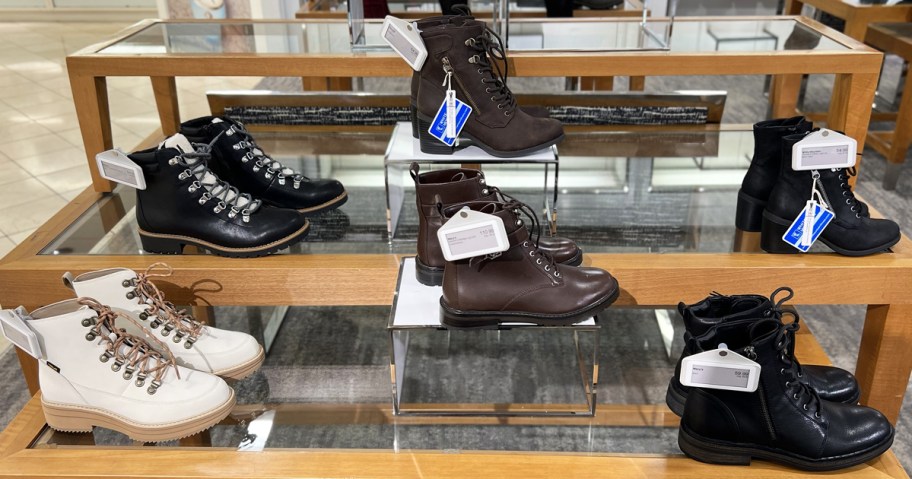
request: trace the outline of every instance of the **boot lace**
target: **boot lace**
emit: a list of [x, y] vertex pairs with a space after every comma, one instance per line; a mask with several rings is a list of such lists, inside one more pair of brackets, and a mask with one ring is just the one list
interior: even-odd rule
[[217, 175], [208, 168], [206, 161], [211, 157], [210, 152], [212, 148], [208, 145], [195, 145], [198, 151], [189, 153], [183, 153], [169, 160], [169, 164], [173, 166], [180, 166], [185, 168], [178, 176], [179, 180], [195, 179], [188, 187], [188, 192], [192, 193], [203, 187], [205, 191], [198, 201], [200, 205], [204, 205], [211, 200], [216, 200], [218, 204], [212, 209], [214, 213], [218, 214], [225, 210], [229, 210], [227, 215], [229, 219], [235, 218], [238, 214], [242, 214], [242, 219], [245, 223], [250, 221], [250, 216], [256, 212], [262, 204], [261, 200], [253, 199], [250, 194], [243, 193], [225, 181], [219, 179]]
[[[151, 375], [153, 380], [146, 390], [149, 395], [154, 395], [162, 385], [164, 376], [169, 368], [173, 368], [176, 376], [180, 380], [180, 374], [175, 359], [165, 344], [147, 333], [145, 338], [129, 334], [125, 330], [116, 327], [116, 318], [120, 316], [135, 324], [141, 331], [145, 331], [141, 324], [129, 317], [118, 313], [90, 298], [80, 298], [77, 303], [87, 306], [97, 314], [97, 318], [84, 319], [82, 325], [91, 328], [84, 338], [92, 342], [97, 336], [105, 342], [105, 352], [98, 358], [104, 364], [113, 358], [112, 371], [117, 372], [124, 368], [122, 376], [127, 381], [136, 377], [134, 384], [138, 387], [143, 387], [147, 378]], [[160, 346], [160, 351], [152, 347], [147, 339]], [[165, 351], [166, 356], [161, 351]]]
[[[263, 169], [263, 174], [266, 179], [271, 179], [275, 176], [279, 185], [286, 185], [290, 177], [293, 189], [299, 189], [302, 183], [311, 179], [273, 159], [262, 150], [256, 143], [254, 139], [240, 122], [236, 122], [222, 134], [228, 136], [237, 135], [238, 141], [232, 145], [233, 150], [244, 151], [245, 155], [241, 158], [241, 162], [245, 164], [253, 162], [252, 170], [255, 174]], [[219, 138], [221, 133], [208, 145], [212, 147]]]
[[849, 183], [849, 179], [857, 175], [857, 171], [855, 167], [852, 167], [843, 169], [839, 174], [838, 177], [842, 191], [842, 195], [845, 199], [846, 204], [850, 206], [850, 210], [855, 213], [855, 218], [869, 217], [870, 215], [868, 208], [866, 204], [857, 199]]
[[[190, 349], [198, 339], [204, 328], [203, 324], [196, 320], [184, 309], [178, 309], [172, 302], [164, 300], [164, 295], [150, 279], [154, 277], [164, 278], [172, 275], [173, 270], [169, 265], [159, 262], [151, 265], [142, 273], [137, 274], [136, 278], [132, 280], [125, 280], [123, 286], [134, 288], [126, 294], [129, 300], [137, 296], [144, 303], [151, 307], [144, 312], [140, 314], [140, 319], [145, 320], [150, 316], [156, 317], [149, 325], [152, 329], [156, 329], [164, 324], [160, 335], [167, 337], [172, 331], [177, 330], [172, 339], [173, 343], [179, 343], [186, 337], [184, 344], [184, 349]], [[156, 270], [163, 270], [163, 272], [152, 272]]]
[[786, 366], [780, 369], [779, 374], [787, 377], [785, 384], [786, 392], [790, 394], [792, 399], [806, 411], [814, 410], [814, 417], [818, 419], [821, 417], [820, 412], [821, 401], [818, 392], [800, 380], [802, 376], [800, 366], [795, 359], [793, 354], [795, 334], [800, 327], [797, 314], [793, 322], [782, 326], [776, 336], [776, 348], [779, 353], [779, 361]]
[[485, 92], [491, 94], [491, 101], [497, 103], [498, 109], [504, 110], [504, 116], [512, 116], [516, 107], [516, 101], [511, 91], [507, 86], [509, 67], [506, 59], [504, 46], [500, 37], [486, 26], [484, 31], [480, 36], [467, 39], [465, 44], [480, 53], [469, 58], [469, 63], [478, 65], [478, 73], [483, 75], [487, 72], [488, 76], [480, 80], [486, 85]]

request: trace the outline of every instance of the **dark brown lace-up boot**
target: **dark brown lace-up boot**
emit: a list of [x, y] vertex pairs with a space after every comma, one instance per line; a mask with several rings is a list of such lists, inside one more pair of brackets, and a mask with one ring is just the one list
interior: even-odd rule
[[[417, 204], [419, 213], [419, 231], [416, 264], [416, 275], [419, 282], [429, 286], [438, 286], [442, 284], [445, 262], [437, 236], [437, 232], [445, 220], [439, 212], [454, 204], [475, 200], [502, 201], [516, 201], [511, 197], [503, 193], [496, 187], [487, 185], [482, 171], [471, 169], [449, 169], [419, 173], [421, 167], [416, 163], [411, 163], [410, 172], [415, 183]], [[558, 263], [574, 266], [582, 264], [583, 252], [572, 240], [558, 237], [540, 237], [539, 248], [549, 254]]]
[[558, 143], [565, 136], [560, 122], [549, 118], [535, 118], [517, 107], [515, 98], [505, 82], [509, 72], [501, 70], [499, 60], [505, 59], [501, 40], [480, 21], [468, 21], [460, 25], [450, 22], [428, 27], [420, 33], [428, 50], [428, 57], [421, 71], [418, 86], [418, 104], [419, 136], [422, 152], [436, 154], [450, 154], [455, 150], [430, 135], [428, 129], [444, 100], [448, 74], [452, 75], [450, 81], [458, 99], [471, 106], [472, 111], [460, 135], [490, 154], [499, 157], [515, 157], [525, 155]]
[[504, 252], [446, 263], [441, 301], [441, 322], [449, 327], [462, 328], [491, 327], [501, 323], [518, 322], [545, 325], [569, 325], [591, 318], [611, 305], [619, 295], [618, 282], [606, 271], [596, 268], [559, 265], [537, 246], [538, 238], [530, 236], [524, 222], [523, 216], [533, 223], [533, 231], [537, 231], [535, 215], [529, 207], [517, 202], [473, 201], [452, 206], [441, 212], [448, 217], [458, 214], [463, 207], [497, 216], [503, 220], [510, 247]]

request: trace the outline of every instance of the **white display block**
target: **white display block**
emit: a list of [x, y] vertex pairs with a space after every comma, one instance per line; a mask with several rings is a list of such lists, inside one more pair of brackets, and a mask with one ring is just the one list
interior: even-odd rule
[[[475, 329], [450, 329], [440, 323], [440, 299], [443, 287], [424, 286], [418, 282], [415, 275], [415, 257], [401, 259], [398, 282], [387, 329], [390, 335], [390, 364], [394, 413], [398, 415], [462, 415], [485, 416], [593, 416], [595, 411], [598, 370], [598, 345], [600, 328], [594, 318], [569, 326], [543, 326], [526, 323], [505, 323], [496, 327], [497, 331], [480, 331]], [[471, 335], [473, 345], [486, 345], [480, 349], [494, 355], [495, 362], [501, 346], [501, 334], [511, 334], [510, 331], [533, 331], [556, 338], [560, 335], [572, 334], [573, 342], [564, 356], [579, 371], [580, 379], [576, 398], [585, 398], [578, 404], [518, 404], [499, 402], [492, 404], [483, 399], [464, 398], [458, 404], [448, 400], [443, 404], [423, 402], [402, 403], [404, 386], [421, 389], [424, 384], [438, 382], [460, 365], [456, 362], [428, 373], [435, 376], [405, 377], [409, 361], [425, 368], [434, 362], [427, 357], [428, 349], [420, 346], [409, 356], [410, 334], [442, 335], [448, 344], [452, 334]], [[480, 356], [479, 360], [488, 360], [486, 356]], [[530, 358], [530, 364], [534, 364], [534, 358]]]
[[456, 168], [466, 164], [526, 164], [541, 165], [543, 170], [542, 211], [545, 218], [551, 218], [556, 208], [557, 194], [557, 185], [559, 158], [557, 146], [548, 147], [521, 157], [511, 158], [503, 158], [492, 156], [476, 146], [469, 146], [455, 152], [451, 155], [435, 155], [421, 152], [419, 140], [412, 137], [411, 122], [398, 122], [394, 128], [384, 159], [386, 192], [387, 196], [387, 224], [390, 241], [396, 237], [403, 206], [406, 188], [411, 186], [412, 178], [407, 178], [409, 165], [414, 161], [424, 165], [445, 165]]

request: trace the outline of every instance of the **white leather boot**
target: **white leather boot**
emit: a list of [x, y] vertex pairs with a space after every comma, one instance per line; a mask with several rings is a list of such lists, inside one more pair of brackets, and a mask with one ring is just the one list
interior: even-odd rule
[[[207, 373], [186, 369], [175, 364], [173, 359], [154, 350], [145, 338], [135, 336], [115, 327], [116, 312], [88, 298], [62, 301], [33, 311], [30, 315], [22, 308], [3, 311], [4, 331], [10, 340], [39, 358], [39, 380], [42, 404], [48, 425], [57, 431], [76, 432], [90, 432], [95, 425], [121, 432], [138, 441], [157, 442], [177, 439], [197, 433], [218, 423], [229, 414], [235, 404], [235, 393], [221, 378]], [[18, 323], [18, 334], [11, 334], [10, 323]]]
[[[265, 356], [262, 346], [250, 335], [203, 325], [197, 321], [184, 310], [179, 310], [171, 303], [165, 300], [163, 295], [151, 281], [152, 277], [166, 277], [171, 275], [171, 268], [162, 262], [151, 265], [143, 274], [124, 268], [108, 269], [85, 273], [73, 278], [69, 272], [64, 275], [64, 283], [73, 288], [77, 296], [93, 298], [117, 311], [132, 317], [137, 322], [119, 321], [117, 325], [134, 334], [141, 335], [134, 324], [141, 324], [153, 335], [165, 344], [181, 366], [218, 375], [230, 379], [240, 380], [256, 372], [262, 364]], [[158, 268], [164, 269], [162, 273], [152, 272]]]

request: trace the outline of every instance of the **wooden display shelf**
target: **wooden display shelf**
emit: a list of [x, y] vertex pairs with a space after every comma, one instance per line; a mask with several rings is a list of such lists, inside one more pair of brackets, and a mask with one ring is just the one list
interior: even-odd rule
[[[228, 478], [318, 477], [454, 477], [614, 477], [685, 478], [722, 477], [795, 478], [818, 477], [819, 473], [803, 472], [762, 461], [754, 461], [750, 467], [708, 465], [678, 455], [595, 453], [387, 450], [271, 449], [248, 454], [229, 448], [207, 447], [205, 441], [182, 441], [195, 446], [168, 447], [94, 446], [90, 434], [65, 434], [48, 444], [49, 431], [45, 425], [38, 392], [0, 435], [0, 477], [104, 477], [148, 478], [166, 476]], [[595, 418], [546, 417], [398, 417], [393, 415], [389, 403], [369, 404], [293, 404], [237, 406], [225, 423], [232, 423], [234, 418], [249, 419], [252, 414], [268, 409], [276, 410], [275, 423], [295, 426], [360, 424], [435, 425], [545, 426], [554, 425], [593, 427], [677, 427], [678, 418], [663, 405], [600, 404]], [[827, 476], [863, 479], [908, 477], [892, 452], [866, 464], [831, 473]], [[797, 335], [796, 354], [804, 364], [829, 364], [828, 359], [812, 334], [803, 328]]]

